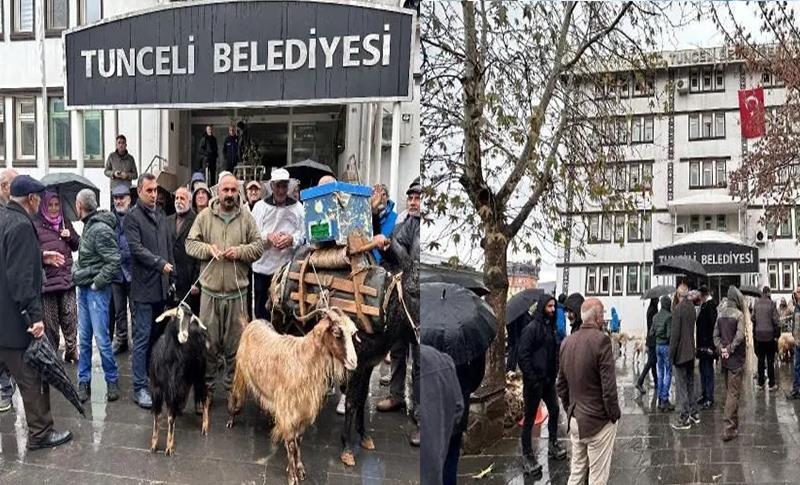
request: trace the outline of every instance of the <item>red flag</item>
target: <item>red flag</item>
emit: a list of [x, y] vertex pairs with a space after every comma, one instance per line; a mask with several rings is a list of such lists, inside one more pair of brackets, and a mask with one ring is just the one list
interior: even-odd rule
[[751, 89], [738, 90], [741, 131], [743, 138], [755, 138], [765, 135], [765, 118], [764, 95], [763, 87], [759, 87]]

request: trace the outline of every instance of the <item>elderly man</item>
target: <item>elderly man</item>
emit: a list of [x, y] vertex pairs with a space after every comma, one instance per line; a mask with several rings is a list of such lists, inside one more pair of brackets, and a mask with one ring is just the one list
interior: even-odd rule
[[727, 303], [719, 311], [713, 337], [714, 344], [720, 352], [722, 372], [726, 383], [726, 397], [724, 409], [724, 415], [725, 429], [722, 436], [723, 441], [730, 441], [738, 436], [738, 406], [741, 395], [747, 344], [745, 334], [745, 327], [751, 323], [746, 316], [746, 304], [744, 296], [735, 286], [730, 286], [727, 295]]
[[201, 141], [199, 149], [202, 167], [207, 170], [209, 180], [214, 180], [217, 172], [218, 146], [217, 140], [213, 133], [213, 125], [207, 125]]
[[187, 255], [185, 247], [186, 238], [196, 218], [196, 213], [192, 210], [189, 190], [185, 187], [180, 187], [176, 190], [174, 204], [176, 213], [167, 218], [167, 224], [170, 230], [177, 275], [176, 284], [176, 298], [181, 299], [188, 293], [187, 302], [195, 315], [200, 315], [200, 290], [196, 283], [199, 276], [200, 261]]
[[186, 254], [200, 260], [202, 264], [200, 318], [208, 328], [207, 339], [208, 348], [207, 359], [206, 384], [212, 396], [221, 353], [224, 358], [225, 370], [224, 385], [227, 392], [231, 389], [235, 367], [235, 359], [242, 331], [241, 318], [247, 318], [246, 303], [246, 290], [249, 285], [248, 272], [250, 265], [262, 255], [263, 244], [253, 217], [248, 211], [242, 209], [239, 197], [238, 182], [235, 176], [229, 175], [222, 179], [219, 189], [219, 197], [214, 199], [208, 209], [198, 214], [186, 240]]
[[78, 194], [76, 200], [76, 211], [84, 224], [77, 260], [73, 269], [73, 281], [77, 288], [79, 352], [78, 369], [78, 396], [81, 402], [87, 401], [91, 393], [92, 336], [94, 336], [101, 358], [102, 367], [107, 385], [107, 401], [114, 401], [119, 398], [118, 371], [109, 336], [109, 306], [112, 292], [111, 283], [120, 270], [120, 253], [117, 243], [116, 216], [108, 211], [99, 211], [96, 197], [92, 189], [83, 189]]
[[69, 431], [59, 432], [54, 429], [50, 407], [49, 386], [41, 380], [39, 373], [24, 362], [23, 353], [30, 343], [32, 337], [38, 339], [44, 336], [42, 292], [42, 270], [43, 258], [32, 217], [38, 210], [44, 186], [29, 176], [24, 175], [15, 178], [9, 188], [10, 199], [6, 209], [0, 210], [0, 266], [4, 271], [0, 272], [0, 311], [4, 317], [0, 321], [0, 364], [10, 372], [18, 386], [23, 400], [28, 430], [27, 448], [31, 450], [57, 446], [67, 442], [73, 437]]
[[174, 271], [173, 247], [164, 213], [156, 206], [158, 187], [155, 175], [147, 173], [138, 179], [138, 192], [139, 198], [136, 205], [129, 213], [125, 220], [125, 231], [133, 260], [132, 269], [131, 298], [134, 304], [133, 347], [132, 363], [133, 383], [133, 399], [141, 407], [146, 409], [152, 407], [152, 399], [148, 390], [149, 386], [148, 372], [151, 346], [160, 334], [163, 327], [159, 325], [154, 330], [155, 318], [164, 311], [168, 300]]
[[674, 430], [685, 430], [691, 428], [692, 423], [699, 424], [700, 420], [697, 403], [694, 398], [694, 362], [696, 354], [695, 339], [695, 333], [696, 313], [693, 302], [689, 297], [688, 287], [684, 284], [680, 284], [675, 294], [678, 304], [672, 310], [672, 322], [670, 339], [669, 343], [670, 359], [674, 366], [678, 405], [680, 410], [680, 415], [677, 421], [671, 424]]
[[304, 230], [304, 212], [301, 204], [297, 201], [288, 196], [289, 174], [285, 169], [277, 169], [272, 172], [270, 183], [272, 194], [264, 200], [256, 203], [253, 209], [253, 217], [264, 244], [265, 249], [260, 259], [253, 264], [254, 287], [255, 317], [261, 319], [269, 319], [269, 313], [266, 308], [268, 297], [268, 292], [274, 272], [291, 259], [294, 249], [300, 245]]
[[110, 189], [113, 191], [117, 186], [131, 187], [131, 181], [139, 176], [134, 159], [127, 150], [127, 143], [125, 135], [119, 134], [116, 139], [116, 150], [108, 155], [105, 166], [104, 175], [110, 179]]
[[[12, 408], [12, 399], [14, 388], [9, 370], [0, 362], [0, 412], [5, 412]], [[10, 187], [13, 180], [19, 174], [13, 169], [6, 169], [0, 173], [0, 207], [4, 208], [8, 205], [11, 196], [10, 191]]]
[[113, 211], [117, 220], [116, 239], [120, 252], [120, 270], [112, 283], [112, 297], [114, 318], [110, 325], [110, 334], [113, 338], [112, 349], [115, 355], [127, 352], [129, 347], [128, 338], [128, 309], [134, 314], [132, 301], [130, 301], [130, 291], [132, 276], [132, 262], [130, 250], [124, 230], [124, 222], [130, 207], [131, 201], [130, 190], [123, 186], [118, 186], [112, 191], [113, 203]]
[[604, 307], [598, 298], [590, 298], [585, 300], [581, 308], [581, 326], [563, 341], [560, 352], [557, 391], [567, 415], [568, 429], [572, 446], [572, 455], [569, 485], [579, 485], [587, 482], [593, 485], [605, 485], [608, 481], [614, 441], [621, 412], [619, 406], [612, 343], [603, 326]]

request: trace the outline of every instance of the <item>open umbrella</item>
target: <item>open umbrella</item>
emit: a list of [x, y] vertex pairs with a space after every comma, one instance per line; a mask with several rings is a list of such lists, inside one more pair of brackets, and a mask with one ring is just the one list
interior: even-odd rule
[[429, 345], [449, 355], [456, 365], [465, 364], [485, 354], [497, 333], [497, 322], [489, 306], [473, 292], [460, 286], [448, 283], [420, 283], [421, 299], [420, 306], [421, 314], [420, 343]]
[[79, 191], [87, 188], [93, 190], [99, 202], [99, 189], [89, 180], [79, 175], [71, 173], [53, 173], [42, 177], [41, 183], [54, 192], [58, 194], [64, 216], [73, 221], [79, 220], [75, 205], [76, 196]]
[[42, 379], [62, 393], [68, 401], [74, 405], [81, 415], [85, 417], [85, 412], [78, 397], [77, 392], [74, 386], [68, 376], [61, 360], [48, 341], [47, 337], [43, 336], [41, 338], [33, 339], [23, 354], [23, 361], [41, 375]]
[[646, 291], [641, 297], [642, 300], [647, 300], [651, 299], [656, 298], [674, 293], [677, 289], [672, 285], [658, 285]]
[[528, 288], [516, 294], [507, 302], [506, 311], [506, 322], [512, 322], [524, 314], [538, 299], [544, 293], [544, 289], [534, 288]]
[[655, 266], [661, 273], [668, 274], [679, 274], [692, 275], [707, 276], [707, 271], [697, 260], [681, 256], [679, 257], [670, 258]]
[[759, 298], [762, 296], [762, 293], [757, 287], [748, 285], [744, 285], [739, 287], [740, 292], [744, 295]]
[[316, 186], [320, 178], [326, 175], [335, 175], [330, 167], [324, 164], [308, 159], [302, 161], [289, 164], [284, 167], [292, 177], [300, 181], [301, 189]]
[[483, 284], [476, 279], [468, 275], [450, 271], [443, 271], [443, 272], [423, 270], [420, 279], [420, 283], [450, 283], [458, 285], [470, 290], [480, 297], [487, 295], [490, 291]]

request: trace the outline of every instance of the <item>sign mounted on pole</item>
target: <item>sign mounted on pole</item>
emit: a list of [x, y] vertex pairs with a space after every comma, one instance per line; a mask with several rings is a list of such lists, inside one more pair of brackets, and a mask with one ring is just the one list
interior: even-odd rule
[[415, 11], [378, 5], [318, 0], [309, 1], [254, 0], [224, 1], [215, 0], [174, 4], [140, 11], [69, 30], [64, 33], [67, 108], [78, 109], [231, 107], [386, 101], [407, 101], [411, 100]]

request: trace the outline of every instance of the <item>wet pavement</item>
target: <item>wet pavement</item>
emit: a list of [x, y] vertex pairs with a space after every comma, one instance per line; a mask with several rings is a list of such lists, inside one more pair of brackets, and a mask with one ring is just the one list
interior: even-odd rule
[[[677, 414], [657, 412], [653, 388], [648, 378], [647, 393], [642, 399], [633, 387], [641, 365], [633, 365], [630, 358], [617, 360], [617, 372], [622, 414], [615, 441], [609, 483], [613, 485], [685, 484], [690, 483], [734, 483], [759, 484], [800, 483], [800, 401], [787, 401], [783, 393], [792, 387], [792, 365], [781, 363], [777, 374], [780, 390], [775, 392], [757, 390], [753, 379], [746, 379], [739, 412], [740, 422], [739, 438], [725, 444], [721, 439], [723, 426], [724, 383], [720, 374], [716, 376], [716, 403], [713, 409], [701, 411], [701, 423], [685, 431], [674, 431], [669, 425]], [[562, 462], [547, 459], [547, 429], [545, 425], [534, 429], [534, 449], [543, 468], [543, 477], [538, 480], [523, 475], [519, 441], [520, 427], [506, 431], [506, 437], [479, 456], [462, 456], [459, 466], [459, 483], [490, 484], [565, 484], [569, 475], [569, 458]], [[560, 414], [559, 436], [566, 437], [566, 426], [562, 410]], [[479, 481], [471, 478], [493, 464], [492, 471]], [[569, 439], [561, 439], [569, 451]], [[699, 387], [699, 375], [694, 382]], [[672, 401], [674, 402], [674, 375]]]
[[[166, 430], [163, 422], [158, 454], [151, 454], [148, 449], [152, 430], [152, 413], [137, 407], [131, 399], [131, 369], [128, 353], [119, 358], [121, 398], [116, 402], [106, 403], [103, 376], [95, 349], [92, 382], [92, 398], [87, 408], [87, 419], [83, 419], [59, 393], [51, 389], [52, 410], [56, 428], [73, 431], [73, 441], [57, 448], [30, 452], [26, 450], [26, 427], [19, 392], [14, 395], [14, 410], [0, 415], [0, 484], [172, 484], [285, 484], [286, 453], [283, 444], [273, 445], [269, 439], [270, 423], [254, 403], [248, 400], [234, 428], [226, 429], [225, 397], [219, 384], [211, 412], [209, 435], [204, 438], [200, 432], [200, 417], [194, 414], [192, 405], [187, 405], [186, 413], [176, 420], [175, 456], [164, 456]], [[369, 401], [370, 428], [376, 447], [376, 451], [356, 450], [357, 467], [348, 468], [339, 461], [340, 439], [343, 417], [335, 413], [338, 395], [329, 396], [315, 424], [306, 430], [301, 449], [308, 477], [304, 484], [411, 484], [419, 482], [419, 450], [408, 446], [407, 434], [413, 429], [410, 420], [402, 413], [375, 413], [375, 403], [388, 393], [388, 388], [378, 385], [379, 374], [374, 372]], [[67, 365], [70, 376], [75, 377], [75, 365]], [[382, 366], [382, 372], [388, 372], [387, 366]]]

